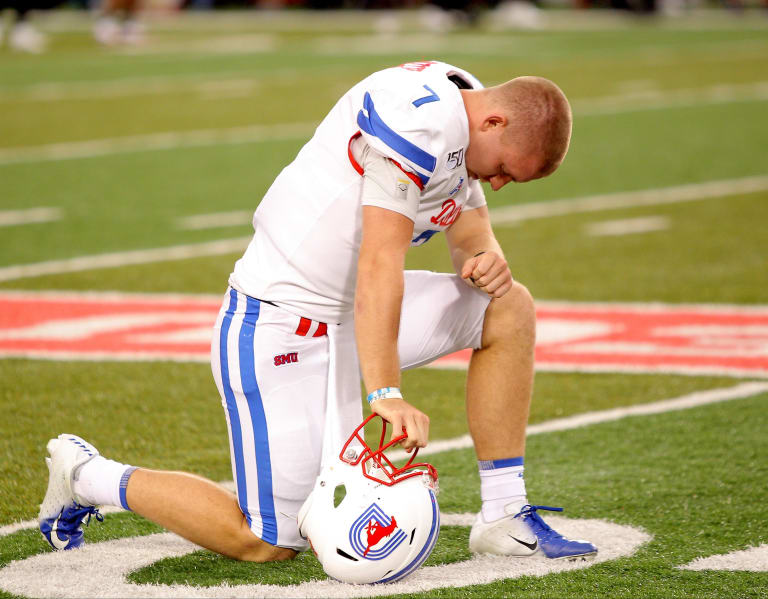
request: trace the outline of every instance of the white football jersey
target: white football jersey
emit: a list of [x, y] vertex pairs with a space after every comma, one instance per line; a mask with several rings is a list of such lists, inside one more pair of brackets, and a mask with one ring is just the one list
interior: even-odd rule
[[[463, 209], [473, 209], [486, 204], [480, 183], [468, 179], [464, 157], [469, 141], [468, 120], [459, 88], [483, 88], [471, 74], [448, 64], [430, 61], [400, 65], [372, 74], [343, 95], [293, 161], [278, 175], [253, 216], [254, 237], [230, 278], [230, 285], [246, 295], [275, 303], [296, 314], [327, 323], [348, 321], [352, 314], [362, 225], [362, 204], [371, 204], [398, 211], [414, 221], [413, 245], [420, 245], [452, 224]], [[364, 193], [363, 158], [370, 160], [374, 155], [396, 162], [401, 176], [393, 180], [391, 193]]]

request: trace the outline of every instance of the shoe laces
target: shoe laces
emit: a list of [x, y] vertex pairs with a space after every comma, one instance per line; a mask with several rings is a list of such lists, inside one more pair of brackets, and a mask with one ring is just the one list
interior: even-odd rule
[[[62, 518], [68, 527], [76, 530], [85, 518], [85, 525], [89, 526], [92, 516], [99, 522], [103, 522], [104, 517], [95, 506], [83, 506], [74, 502], [72, 505], [62, 511]], [[65, 528], [61, 526], [62, 521], [60, 518], [60, 528]]]
[[538, 505], [533, 505], [527, 504], [513, 517], [516, 518], [520, 517], [530, 525], [536, 535], [541, 539], [545, 539], [558, 538], [563, 539], [564, 537], [552, 529], [541, 517], [536, 510], [541, 510], [557, 512], [562, 512], [564, 508], [560, 507], [553, 507]]

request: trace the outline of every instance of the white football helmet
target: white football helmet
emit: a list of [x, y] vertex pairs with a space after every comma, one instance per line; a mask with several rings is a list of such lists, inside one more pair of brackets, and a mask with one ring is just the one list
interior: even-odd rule
[[404, 466], [397, 468], [383, 452], [405, 438], [404, 434], [384, 444], [387, 424], [383, 419], [378, 449], [372, 450], [363, 438], [364, 427], [378, 415], [372, 414], [356, 429], [344, 446], [338, 459], [323, 468], [312, 491], [298, 513], [299, 533], [308, 540], [328, 576], [342, 582], [358, 584], [392, 582], [408, 576], [424, 563], [434, 548], [440, 528], [439, 508], [436, 499], [437, 487], [437, 472], [431, 464], [414, 462], [416, 449]]

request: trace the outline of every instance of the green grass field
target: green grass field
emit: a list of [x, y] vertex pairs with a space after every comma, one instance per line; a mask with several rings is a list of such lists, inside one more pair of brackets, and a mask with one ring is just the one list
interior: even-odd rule
[[[487, 193], [491, 211], [574, 198], [698, 185], [688, 200], [500, 221], [496, 229], [514, 274], [541, 300], [768, 305], [768, 18], [758, 13], [665, 21], [583, 20], [569, 25], [569, 13], [555, 14], [550, 28], [534, 31], [461, 30], [445, 35], [421, 34], [406, 16], [398, 36], [375, 35], [370, 16], [344, 13], [338, 19], [296, 12], [159, 19], [150, 25], [149, 44], [133, 51], [99, 49], [91, 40], [86, 20], [66, 12], [42, 22], [53, 38], [49, 53], [25, 57], [0, 48], [0, 214], [40, 207], [59, 208], [59, 220], [0, 227], [0, 289], [196, 293], [222, 294], [237, 253], [32, 276], [12, 275], [12, 267], [80, 257], [248, 237], [251, 231], [248, 216], [239, 224], [195, 230], [182, 228], [182, 217], [229, 211], [251, 212], [276, 174], [293, 156], [340, 94], [373, 70], [412, 60], [435, 58], [461, 65], [490, 85], [522, 73], [550, 77], [562, 87], [574, 106], [574, 137], [569, 157], [553, 178]], [[526, 456], [528, 494], [534, 502], [565, 507], [571, 518], [598, 518], [643, 529], [654, 537], [635, 554], [580, 570], [432, 591], [415, 597], [768, 597], [768, 572], [678, 570], [691, 560], [768, 543], [768, 439], [765, 434], [766, 393], [724, 403], [531, 436]], [[0, 358], [0, 526], [33, 519], [47, 484], [43, 459], [47, 439], [66, 430], [86, 437], [108, 456], [147, 467], [190, 470], [219, 481], [231, 480], [225, 421], [207, 364], [152, 362], [72, 362]], [[538, 373], [530, 423], [623, 406], [639, 405], [742, 383], [729, 377], [646, 374]], [[223, 584], [293, 584], [325, 577], [311, 553], [290, 563], [253, 566], [199, 552], [158, 562], [130, 574], [129, 582], [216, 587]], [[462, 371], [421, 369], [404, 375], [404, 393], [431, 416], [433, 441], [465, 435]], [[480, 505], [476, 460], [469, 448], [430, 457], [440, 472], [440, 506], [444, 513], [474, 512]], [[152, 534], [160, 529], [131, 514], [112, 514], [86, 530], [87, 543]], [[35, 529], [0, 536], [0, 570], [10, 562], [50, 551]], [[468, 560], [468, 527], [447, 526], [427, 566]], [[613, 236], [589, 235], [594, 224], [641, 218], [663, 219], [660, 230]], [[451, 269], [443, 240], [437, 239], [409, 253], [408, 268]], [[77, 590], [62, 586], [59, 596], [78, 596]], [[748, 192], [739, 182], [758, 181]]]

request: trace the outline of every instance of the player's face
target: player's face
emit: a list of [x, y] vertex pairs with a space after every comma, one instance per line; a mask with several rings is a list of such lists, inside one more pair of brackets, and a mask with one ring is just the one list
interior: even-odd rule
[[471, 138], [469, 147], [466, 152], [466, 163], [468, 175], [472, 178], [488, 182], [493, 190], [497, 191], [510, 182], [525, 182], [539, 178], [543, 176], [540, 172], [542, 161], [538, 155], [525, 152], [514, 143], [506, 144], [502, 141], [501, 135], [502, 127], [493, 127], [479, 132]]

